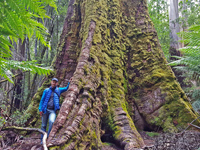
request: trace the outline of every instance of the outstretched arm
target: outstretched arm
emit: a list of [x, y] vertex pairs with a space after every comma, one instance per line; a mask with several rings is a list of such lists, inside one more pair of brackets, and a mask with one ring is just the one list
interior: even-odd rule
[[68, 90], [70, 82], [67, 83], [69, 84], [65, 87], [64, 87], [60, 88], [62, 87], [59, 88], [60, 92], [61, 93], [62, 93]]
[[61, 93], [62, 93], [68, 90], [70, 83], [72, 79], [71, 77], [66, 87], [59, 88], [60, 92]]

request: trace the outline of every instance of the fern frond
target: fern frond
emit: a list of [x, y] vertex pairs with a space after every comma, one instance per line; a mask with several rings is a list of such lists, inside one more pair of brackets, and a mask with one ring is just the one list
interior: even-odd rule
[[9, 70], [14, 69], [16, 70], [19, 69], [23, 71], [30, 71], [32, 73], [36, 73], [40, 75], [48, 75], [54, 70], [49, 67], [42, 67], [35, 63], [37, 62], [33, 61], [26, 61], [18, 62], [20, 61], [8, 60], [10, 61], [3, 59], [0, 60], [0, 64], [2, 67], [0, 68], [1, 76], [13, 83], [12, 78], [13, 75], [11, 71]]
[[56, 4], [55, 4], [54, 0], [43, 0], [39, 2], [38, 0], [3, 0], [5, 1], [0, 1], [0, 27], [1, 43], [2, 43], [0, 48], [8, 49], [4, 46], [2, 45], [6, 45], [11, 46], [7, 44], [10, 42], [8, 38], [9, 37], [11, 41], [16, 41], [20, 38], [23, 42], [26, 34], [30, 39], [35, 33], [36, 38], [40, 40], [43, 45], [50, 47], [48, 42], [46, 42], [45, 38], [48, 34], [47, 30], [42, 23], [40, 23], [32, 18], [35, 18], [33, 17], [45, 19], [46, 18], [50, 18], [50, 17], [46, 15], [46, 12], [44, 8], [48, 5], [52, 6], [53, 7], [57, 10]]
[[193, 109], [197, 112], [200, 112], [200, 101], [198, 100], [196, 100], [192, 105]]
[[9, 71], [12, 69], [20, 69], [26, 71], [30, 71], [33, 73], [44, 74], [46, 75], [50, 73], [51, 69], [42, 67], [35, 64], [37, 63], [33, 62], [21, 62], [6, 60], [6, 58], [8, 58], [12, 57], [12, 54], [10, 49], [12, 46], [11, 42], [15, 41], [16, 43], [20, 37], [23, 43], [23, 41], [27, 35], [30, 39], [33, 35], [40, 40], [41, 43], [45, 46], [50, 47], [48, 42], [46, 41], [46, 37], [48, 33], [47, 29], [45, 28], [43, 24], [35, 20], [34, 18], [41, 18], [42, 20], [45, 18], [50, 18], [46, 13], [45, 7], [49, 5], [49, 6], [54, 7], [57, 12], [57, 8], [54, 0], [40, 0], [42, 1], [34, 0], [2, 0], [4, 1], [0, 1], [0, 66], [1, 64], [0, 72], [0, 76], [1, 76], [7, 79], [11, 82], [13, 82], [12, 79], [12, 72]]

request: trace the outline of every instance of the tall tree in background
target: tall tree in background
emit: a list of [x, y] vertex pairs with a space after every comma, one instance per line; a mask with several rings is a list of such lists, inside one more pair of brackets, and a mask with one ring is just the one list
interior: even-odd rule
[[[20, 108], [21, 104], [22, 106], [23, 92], [22, 86], [23, 78], [23, 74], [21, 70], [19, 70], [15, 73], [20, 75], [17, 78], [16, 76], [16, 80], [15, 85], [16, 85], [14, 89], [14, 106], [16, 109], [21, 109], [22, 107]], [[25, 61], [25, 41], [24, 39], [23, 43], [21, 39], [19, 39], [18, 50], [19, 57], [16, 59], [19, 61]]]
[[[169, 132], [177, 132], [185, 128], [189, 122], [196, 118], [186, 96], [177, 82], [172, 70], [168, 66], [159, 45], [157, 34], [150, 19], [147, 9], [147, 4], [145, 0], [117, 0], [113, 1], [103, 0], [102, 1], [94, 0], [87, 1], [83, 0], [78, 1], [74, 0], [70, 0], [68, 10], [58, 48], [58, 52], [54, 62], [55, 74], [48, 77], [42, 87], [38, 90], [26, 112], [31, 114], [26, 124], [30, 126], [38, 126], [40, 123], [40, 118], [38, 112], [38, 106], [43, 90], [48, 87], [52, 76], [58, 77], [60, 86], [66, 86], [65, 79], [73, 78], [68, 91], [63, 97], [63, 102], [60, 111], [52, 129], [48, 142], [49, 149], [100, 149], [104, 146], [102, 142], [112, 142], [118, 146], [127, 150], [144, 147], [144, 142], [137, 130], [134, 124], [134, 120], [139, 120], [143, 123], [138, 124], [142, 130], [149, 130]], [[112, 138], [108, 141], [103, 138], [105, 134], [109, 134]]]
[[178, 0], [170, 0], [170, 10], [169, 14], [170, 13], [169, 17], [170, 31], [170, 40], [171, 38], [170, 45], [170, 52], [171, 56], [180, 56], [180, 52], [178, 50], [180, 47], [179, 42], [179, 38], [177, 34], [178, 33], [180, 32], [179, 19], [179, 13], [178, 4]]
[[[170, 60], [174, 61], [176, 61], [171, 63], [173, 64], [180, 65], [180, 68], [179, 66], [173, 67], [174, 69], [175, 74], [182, 87], [186, 92], [188, 96], [192, 99], [195, 99], [191, 97], [194, 87], [198, 81], [196, 77], [198, 77], [194, 73], [192, 68], [194, 68], [198, 66], [196, 62], [196, 55], [198, 58], [198, 52], [197, 47], [195, 48], [198, 44], [198, 42], [194, 42], [194, 41], [198, 41], [198, 36], [193, 35], [197, 27], [194, 27], [199, 25], [199, 20], [200, 15], [199, 14], [200, 8], [196, 0], [186, 1], [188, 0], [181, 0], [179, 3], [179, 13], [180, 15], [178, 20], [181, 31], [181, 32], [177, 34], [179, 37], [181, 44], [179, 44], [179, 51], [174, 51], [174, 56], [176, 56], [177, 57]], [[170, 53], [173, 53], [173, 49], [170, 49]], [[195, 75], [195, 78], [191, 77]], [[181, 55], [179, 55], [180, 53], [181, 51]], [[195, 33], [198, 34], [198, 33], [199, 32]], [[189, 29], [190, 31], [188, 32]], [[195, 61], [195, 66], [194, 64]]]
[[[177, 59], [173, 57], [180, 56], [181, 56], [181, 54], [179, 50], [180, 47], [181, 49], [181, 45], [179, 41], [180, 39], [178, 35], [176, 34], [180, 32], [180, 28], [179, 7], [179, 1], [177, 0], [170, 0], [170, 5], [169, 18], [170, 34], [170, 46], [169, 50], [170, 56], [170, 61], [176, 60]], [[183, 82], [184, 78], [185, 77], [182, 77], [183, 72], [180, 71], [175, 69], [176, 68], [172, 68], [178, 81], [181, 85], [182, 87], [186, 87], [186, 84]]]

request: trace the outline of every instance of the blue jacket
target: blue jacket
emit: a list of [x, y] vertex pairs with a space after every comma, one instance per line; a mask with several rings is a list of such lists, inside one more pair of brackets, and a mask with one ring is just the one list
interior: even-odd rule
[[[46, 113], [47, 105], [51, 95], [52, 91], [52, 87], [45, 89], [42, 96], [39, 106], [39, 111], [44, 113], [44, 114]], [[54, 109], [55, 111], [60, 109], [59, 102], [59, 98], [61, 94], [62, 93], [68, 90], [69, 86], [70, 83], [67, 83], [69, 84], [65, 87], [61, 88], [56, 87], [54, 93]]]

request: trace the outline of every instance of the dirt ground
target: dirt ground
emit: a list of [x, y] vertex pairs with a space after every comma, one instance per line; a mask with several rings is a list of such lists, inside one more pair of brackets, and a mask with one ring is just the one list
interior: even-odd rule
[[[144, 140], [146, 147], [142, 149], [134, 149], [137, 150], [164, 150], [162, 149], [169, 150], [184, 150], [182, 149], [197, 150], [200, 146], [200, 132], [196, 131], [188, 131], [183, 133], [175, 134], [161, 134], [153, 134], [150, 136], [146, 133], [148, 132], [141, 131], [140, 133]], [[43, 150], [43, 148], [40, 141], [40, 134], [30, 134], [29, 137], [24, 137], [12, 131], [5, 131], [0, 133], [0, 139], [1, 145], [0, 150]], [[124, 150], [120, 148], [111, 143], [104, 143], [102, 149], [103, 150]]]

